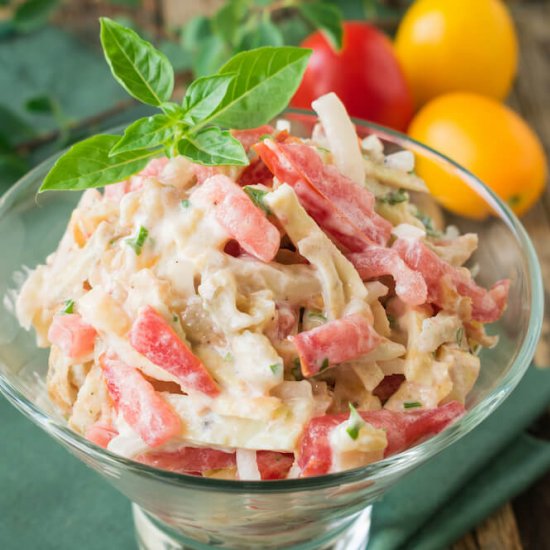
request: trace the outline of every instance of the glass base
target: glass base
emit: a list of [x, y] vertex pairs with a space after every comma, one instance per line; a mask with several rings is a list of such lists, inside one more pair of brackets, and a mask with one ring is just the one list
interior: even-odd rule
[[[227, 545], [220, 541], [213, 544], [209, 544], [190, 539], [162, 522], [133, 503], [132, 508], [138, 546], [140, 550], [208, 550], [214, 548], [232, 550], [242, 550], [246, 548], [260, 548], [257, 544], [251, 544], [245, 539], [237, 545]], [[289, 545], [260, 546], [264, 548], [286, 548], [290, 550], [364, 550], [367, 544], [371, 523], [371, 514], [372, 506], [368, 506], [351, 520], [344, 528], [331, 533], [319, 540], [288, 546]]]

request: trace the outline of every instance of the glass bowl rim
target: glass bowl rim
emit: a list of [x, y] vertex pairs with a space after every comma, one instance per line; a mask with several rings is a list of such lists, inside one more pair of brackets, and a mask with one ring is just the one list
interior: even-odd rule
[[[357, 482], [374, 480], [378, 477], [395, 475], [405, 467], [428, 459], [459, 439], [478, 425], [498, 407], [517, 385], [531, 363], [542, 328], [543, 314], [543, 286], [541, 270], [535, 250], [530, 238], [519, 220], [507, 205], [479, 179], [452, 159], [400, 132], [375, 123], [355, 118], [351, 118], [356, 125], [373, 131], [376, 135], [405, 149], [422, 151], [426, 156], [441, 160], [452, 166], [458, 175], [490, 204], [515, 237], [524, 252], [530, 279], [531, 297], [531, 311], [526, 336], [520, 347], [515, 360], [498, 385], [462, 417], [440, 433], [406, 450], [363, 467], [319, 476], [294, 479], [252, 481], [228, 480], [198, 477], [158, 469], [120, 456], [97, 446], [44, 412], [17, 389], [0, 372], [0, 392], [17, 408], [36, 424], [44, 428], [46, 432], [59, 438], [66, 446], [112, 467], [121, 467], [134, 473], [162, 482], [189, 488], [232, 493], [246, 493], [285, 492], [326, 488]], [[37, 177], [51, 167], [64, 150], [47, 158], [25, 175], [0, 197], [0, 217], [9, 201], [16, 198], [20, 189], [34, 184]], [[313, 117], [318, 116], [312, 111], [288, 108], [279, 116], [286, 114]], [[120, 132], [122, 125], [106, 131], [110, 133]]]

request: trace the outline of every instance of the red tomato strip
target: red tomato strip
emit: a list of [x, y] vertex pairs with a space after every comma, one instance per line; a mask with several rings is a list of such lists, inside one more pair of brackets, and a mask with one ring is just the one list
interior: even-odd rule
[[399, 388], [405, 379], [405, 376], [402, 374], [393, 374], [389, 375], [386, 375], [383, 379], [373, 391], [372, 393], [380, 399], [382, 403], [385, 403]]
[[93, 352], [97, 333], [93, 327], [83, 321], [79, 314], [61, 314], [54, 317], [48, 331], [48, 338], [52, 344], [58, 346], [65, 355], [72, 358], [83, 357]]
[[346, 217], [365, 237], [378, 244], [386, 244], [390, 236], [392, 228], [392, 224], [374, 212], [374, 196], [369, 191], [340, 174], [334, 166], [324, 165], [321, 159], [314, 149], [307, 145], [300, 143], [277, 143], [266, 139], [253, 147], [278, 180], [294, 187], [301, 201], [305, 186], [315, 191], [324, 198], [332, 205], [332, 209], [338, 211], [339, 217]]
[[180, 419], [167, 402], [156, 392], [151, 384], [142, 376], [138, 370], [124, 363], [114, 354], [105, 354], [98, 358], [105, 378], [109, 395], [127, 423], [149, 446], [153, 447], [161, 445], [180, 433], [182, 428]]
[[233, 238], [237, 241], [246, 252], [265, 262], [269, 262], [273, 260], [280, 246], [280, 234], [276, 227], [268, 221], [263, 211], [255, 205], [248, 195], [234, 181], [223, 175], [217, 175], [208, 179], [196, 192], [206, 195], [215, 206], [216, 219], [229, 234]]
[[231, 130], [231, 135], [240, 141], [247, 153], [253, 145], [259, 142], [262, 136], [267, 135], [273, 135], [275, 132], [275, 128], [270, 125], [264, 125], [259, 127], [251, 129], [237, 130]]
[[249, 165], [244, 168], [236, 182], [242, 187], [249, 185], [254, 185], [260, 183], [265, 185], [271, 188], [273, 181], [273, 175], [262, 160], [259, 158], [255, 158]]
[[[322, 174], [323, 168], [321, 160], [312, 149], [301, 144], [286, 144], [280, 145], [265, 141], [255, 146], [255, 149], [279, 180], [287, 183], [293, 187], [306, 211], [333, 240], [350, 252], [349, 258], [364, 279], [369, 279], [389, 274], [396, 280], [396, 294], [408, 305], [420, 305], [426, 302], [427, 289], [421, 275], [408, 268], [395, 251], [375, 242], [370, 238], [368, 228], [361, 229], [361, 220], [370, 220], [370, 215], [382, 229], [375, 234], [379, 242], [386, 243], [392, 225], [372, 211], [374, 199], [371, 193], [337, 173], [333, 167], [323, 166], [330, 171], [332, 179], [324, 180]], [[280, 147], [301, 147], [308, 160], [313, 155], [313, 163], [317, 176], [315, 181], [323, 181], [323, 190], [332, 197], [321, 194], [306, 176], [298, 170]], [[326, 187], [334, 184], [333, 194]], [[339, 208], [342, 204], [346, 206], [346, 211]]]
[[130, 343], [135, 349], [153, 363], [178, 378], [184, 391], [197, 391], [213, 397], [217, 396], [220, 390], [202, 362], [198, 359], [178, 336], [172, 328], [156, 310], [149, 306], [141, 310], [130, 331]]
[[[358, 412], [364, 420], [376, 428], [385, 430], [388, 442], [384, 457], [403, 451], [427, 436], [435, 435], [441, 431], [453, 421], [463, 415], [465, 410], [462, 404], [454, 401], [434, 409], [405, 412], [398, 412], [386, 410], [368, 411]], [[337, 426], [348, 419], [348, 414], [338, 414], [321, 416], [312, 419], [306, 427], [300, 443], [300, 452], [298, 456], [298, 464], [302, 470], [303, 477], [327, 474], [332, 466], [332, 449], [330, 443], [330, 432]]]
[[363, 252], [347, 254], [347, 257], [352, 263], [364, 281], [386, 275], [391, 275], [395, 281], [395, 291], [398, 297], [408, 305], [417, 306], [425, 303], [427, 298], [427, 288], [426, 283], [421, 273], [410, 268], [399, 255], [396, 251], [390, 248], [386, 248], [376, 245], [371, 245]]
[[150, 452], [137, 456], [135, 460], [153, 467], [178, 473], [189, 474], [201, 474], [205, 471], [236, 467], [236, 459], [234, 451], [230, 453], [210, 448], [183, 447], [175, 451], [157, 452]]
[[302, 373], [306, 377], [312, 376], [327, 368], [335, 366], [342, 362], [352, 360], [368, 353], [378, 345], [381, 339], [367, 320], [361, 314], [355, 314], [332, 321], [308, 331], [302, 332], [292, 338], [299, 355]]
[[111, 440], [118, 435], [117, 431], [111, 424], [104, 422], [98, 421], [92, 425], [86, 430], [85, 435], [86, 439], [90, 441], [103, 448], [106, 448]]
[[268, 480], [285, 479], [294, 462], [294, 455], [291, 453], [283, 453], [272, 451], [257, 451], [256, 456], [256, 461], [262, 480]]
[[409, 267], [421, 273], [428, 286], [428, 300], [442, 308], [446, 308], [445, 290], [444, 285], [452, 285], [459, 295], [471, 298], [472, 302], [472, 318], [483, 323], [493, 322], [500, 318], [506, 305], [510, 283], [509, 279], [496, 282], [491, 289], [487, 290], [477, 285], [466, 268], [460, 268], [452, 266], [444, 261], [419, 240], [397, 239], [393, 246]]
[[192, 168], [197, 180], [197, 183], [201, 184], [205, 181], [214, 176], [220, 174], [220, 170], [219, 167], [213, 166], [205, 166], [197, 164], [193, 164]]
[[[271, 188], [273, 181], [273, 175], [261, 158], [254, 158], [249, 165], [244, 168], [237, 180], [237, 183], [242, 187], [249, 185], [254, 185], [260, 183], [265, 185]], [[277, 133], [274, 138], [278, 142], [284, 142], [285, 140], [296, 139], [290, 136], [288, 131], [284, 130]], [[263, 134], [258, 134], [255, 142], [250, 145], [247, 149], [254, 148], [254, 144], [259, 143]], [[270, 127], [272, 132], [264, 132], [267, 133], [273, 133], [273, 129]]]

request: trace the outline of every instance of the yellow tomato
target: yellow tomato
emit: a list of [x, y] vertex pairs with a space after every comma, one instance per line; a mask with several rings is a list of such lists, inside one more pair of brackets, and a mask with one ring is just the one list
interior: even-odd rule
[[417, 107], [434, 97], [451, 91], [469, 91], [503, 100], [509, 91], [516, 72], [518, 52], [517, 39], [512, 20], [506, 8], [500, 0], [417, 0], [406, 13], [399, 27], [395, 40], [396, 51], [412, 91]]
[[[543, 191], [547, 175], [546, 159], [541, 143], [525, 121], [507, 107], [490, 98], [470, 93], [454, 93], [441, 96], [426, 104], [415, 117], [409, 127], [409, 136], [448, 156], [469, 170], [492, 189], [520, 215], [534, 203]], [[463, 182], [440, 163], [426, 158], [417, 158], [416, 170], [420, 177], [424, 178], [430, 190], [439, 202], [453, 212], [476, 219], [483, 219], [491, 212], [480, 198]]]

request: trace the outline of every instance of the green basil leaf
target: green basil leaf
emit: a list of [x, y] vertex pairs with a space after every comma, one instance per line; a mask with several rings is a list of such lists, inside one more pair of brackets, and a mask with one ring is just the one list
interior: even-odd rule
[[134, 31], [115, 22], [108, 18], [101, 18], [101, 41], [106, 59], [115, 78], [129, 94], [141, 102], [156, 106], [160, 106], [164, 102], [169, 100], [173, 91], [174, 83], [174, 74], [172, 66], [166, 56], [151, 44], [138, 36]]
[[197, 163], [208, 166], [229, 165], [247, 165], [249, 161], [241, 143], [231, 135], [229, 131], [223, 131], [216, 127], [209, 127], [200, 130], [195, 134], [191, 136], [187, 136], [178, 143], [178, 150], [180, 154]]
[[230, 55], [230, 53], [222, 39], [216, 35], [212, 35], [207, 37], [198, 44], [196, 52], [194, 56], [193, 69], [195, 76], [205, 76], [210, 75], [216, 72]]
[[196, 80], [189, 86], [183, 101], [186, 118], [193, 124], [197, 123], [211, 114], [220, 104], [224, 97], [231, 82], [236, 77], [232, 73], [225, 75], [216, 75], [208, 77], [203, 77]]
[[244, 36], [239, 46], [240, 51], [257, 48], [264, 46], [274, 46], [276, 47], [284, 45], [284, 39], [282, 34], [278, 27], [270, 20], [266, 19], [261, 21], [256, 27]]
[[141, 0], [110, 0], [110, 4], [114, 5], [129, 7], [136, 7], [140, 6], [141, 2]]
[[178, 103], [172, 102], [164, 102], [160, 107], [165, 114], [167, 116], [173, 120], [180, 123], [184, 116], [184, 109]]
[[56, 8], [58, 4], [58, 0], [28, 0], [20, 4], [19, 4], [14, 14], [13, 21], [16, 29], [23, 32], [29, 32], [45, 24], [54, 8]]
[[293, 17], [295, 18], [289, 18], [276, 23], [283, 37], [284, 44], [289, 45], [299, 45], [311, 32], [311, 26], [302, 18]]
[[198, 44], [208, 37], [212, 35], [212, 31], [209, 19], [202, 15], [198, 15], [189, 20], [182, 29], [180, 36], [180, 43], [183, 48], [191, 52], [195, 52]]
[[6, 137], [0, 133], [0, 155], [8, 153], [8, 154], [12, 154], [13, 152], [13, 148], [12, 146]]
[[25, 109], [30, 112], [38, 114], [42, 114], [47, 115], [53, 114], [56, 109], [55, 100], [51, 96], [45, 95], [34, 97], [26, 101], [25, 105]]
[[242, 28], [241, 21], [246, 15], [248, 6], [247, 0], [229, 0], [216, 12], [212, 19], [212, 30], [217, 35], [229, 46], [233, 46], [237, 43], [240, 32]]
[[39, 191], [54, 190], [80, 190], [95, 187], [99, 187], [124, 180], [143, 169], [149, 160], [156, 152], [143, 151], [122, 153], [115, 156], [109, 156], [111, 150], [119, 140], [121, 136], [103, 134], [91, 137], [74, 145], [63, 155], [59, 158], [46, 177]]
[[125, 152], [143, 150], [161, 146], [168, 142], [173, 136], [176, 123], [173, 119], [163, 114], [158, 114], [145, 118], [139, 119], [126, 128], [123, 136], [110, 151], [110, 156], [118, 155]]
[[222, 102], [214, 114], [203, 122], [214, 122], [220, 125], [236, 129], [257, 127], [267, 123], [287, 106], [288, 102], [298, 87], [306, 67], [311, 50], [293, 47], [265, 47], [240, 53], [227, 62], [220, 70], [219, 74], [236, 74]]
[[298, 3], [297, 6], [303, 16], [316, 28], [322, 31], [335, 49], [339, 51], [342, 47], [343, 30], [342, 27], [342, 16], [340, 11], [336, 6], [323, 2], [317, 2], [315, 3]]

